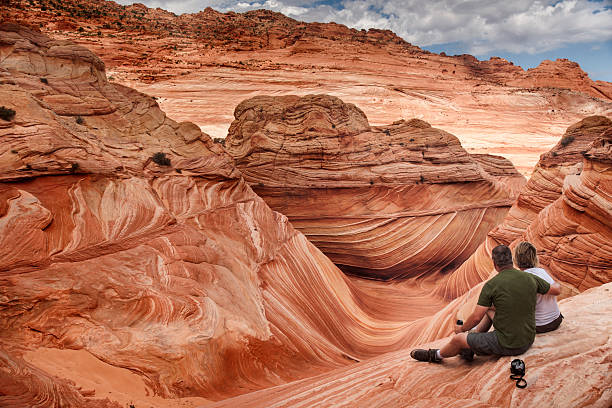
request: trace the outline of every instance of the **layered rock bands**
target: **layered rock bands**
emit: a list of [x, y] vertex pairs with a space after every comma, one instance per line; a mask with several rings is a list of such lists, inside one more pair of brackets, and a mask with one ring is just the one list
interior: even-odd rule
[[440, 318], [443, 324], [430, 326], [425, 316], [447, 304], [416, 291], [412, 295], [388, 297], [356, 287], [331, 261], [252, 191], [223, 149], [191, 123], [177, 123], [166, 117], [152, 98], [107, 81], [101, 60], [85, 49], [12, 24], [0, 25], [0, 96], [5, 109], [0, 124], [0, 406], [58, 406], [193, 405], [291, 381], [420, 342], [432, 340], [449, 331], [449, 318]]
[[371, 127], [363, 113], [355, 106], [326, 95], [313, 95], [304, 97], [256, 97], [242, 102], [237, 108], [225, 145], [249, 184], [272, 208], [286, 215], [295, 227], [346, 272], [380, 280], [411, 277], [453, 270], [469, 257], [490, 230], [501, 221], [524, 183], [524, 179], [507, 160], [496, 156], [468, 154], [461, 146], [457, 138], [420, 120], [400, 121], [385, 127]]
[[607, 117], [596, 116], [586, 118], [570, 127], [552, 150], [543, 154], [532, 176], [501, 224], [491, 231], [486, 239], [468, 260], [444, 282], [440, 282], [438, 292], [449, 298], [455, 298], [494, 273], [490, 252], [493, 247], [500, 244], [513, 246], [524, 240], [530, 241], [538, 248], [540, 263], [565, 285], [564, 296], [611, 281], [612, 277], [612, 209], [610, 205], [612, 194], [612, 160], [611, 147], [612, 121]]
[[1, 406], [113, 406], [119, 397], [99, 394], [54, 376], [53, 367], [43, 371], [39, 347], [84, 350], [105, 364], [125, 368], [142, 377], [148, 393], [168, 398], [196, 396], [217, 399], [286, 381], [401, 346], [408, 341], [407, 322], [377, 319], [360, 299], [360, 295], [338, 268], [291, 226], [284, 215], [274, 212], [248, 187], [223, 149], [193, 125], [169, 120], [151, 98], [127, 88], [108, 83], [99, 59], [85, 49], [11, 24], [0, 26], [0, 100], [16, 114], [0, 123], [0, 394]]
[[[431, 406], [446, 408], [471, 407], [526, 407], [543, 406], [566, 407], [608, 407], [612, 401], [609, 390], [611, 364], [609, 358], [612, 345], [607, 328], [612, 324], [612, 295], [612, 285], [610, 283], [561, 302], [560, 309], [566, 319], [557, 331], [539, 335], [531, 349], [521, 356], [526, 365], [527, 389], [515, 388], [515, 382], [509, 379], [511, 357], [479, 357], [470, 365], [457, 358], [445, 360], [443, 364], [428, 364], [412, 360], [408, 349], [386, 354], [344, 369], [339, 369], [317, 377], [230, 399], [210, 406], [216, 408], [240, 406], [246, 408], [259, 407], [274, 408], [287, 407], [298, 408], [321, 407], [405, 407], [426, 408]], [[445, 340], [424, 345], [424, 347], [440, 348]], [[593, 329], [584, 331], [584, 324]]]
[[[170, 121], [151, 97], [107, 81], [102, 61], [85, 49], [12, 24], [0, 25], [0, 174], [0, 407], [43, 407], [196, 406], [309, 377], [271, 394], [251, 394], [240, 404], [329, 406], [339, 397], [356, 406], [375, 406], [375, 402], [440, 405], [534, 405], [542, 400], [532, 393], [508, 396], [511, 383], [497, 394], [486, 379], [496, 379], [508, 362], [494, 359], [456, 370], [407, 364], [407, 348], [450, 335], [455, 318], [468, 312], [486, 275], [483, 260], [471, 271], [464, 266], [443, 279], [436, 271], [451, 271], [465, 259], [506, 212], [524, 181], [504, 159], [466, 154], [455, 138], [420, 121], [399, 122], [387, 127], [371, 128], [358, 108], [327, 97], [250, 100], [239, 105], [226, 152], [193, 124]], [[542, 250], [541, 260], [571, 294], [610, 280], [611, 145], [609, 119], [589, 118], [568, 130], [567, 138], [542, 159], [538, 177], [524, 189], [503, 224], [487, 236], [531, 239]], [[572, 378], [576, 396], [553, 401], [578, 406], [610, 404], [609, 384], [609, 289], [609, 284], [569, 299], [561, 307], [568, 320], [557, 335], [538, 338], [526, 361], [538, 370], [534, 386], [565, 390]], [[388, 283], [350, 279], [281, 213], [273, 211], [250, 187], [249, 183], [319, 245], [349, 271], [366, 274], [355, 260], [372, 262], [380, 278], [427, 276]], [[571, 364], [573, 377], [560, 377], [556, 362]], [[339, 388], [320, 388], [315, 382], [330, 377]], [[369, 380], [363, 387], [350, 378]], [[306, 392], [300, 384], [315, 384]]]

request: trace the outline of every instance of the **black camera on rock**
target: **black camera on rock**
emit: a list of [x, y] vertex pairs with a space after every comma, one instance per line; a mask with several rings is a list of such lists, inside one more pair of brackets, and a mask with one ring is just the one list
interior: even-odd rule
[[525, 374], [526, 369], [524, 361], [519, 359], [514, 359], [511, 363], [510, 368], [511, 374], [509, 378], [516, 381], [516, 386], [519, 388], [526, 388], [527, 384], [526, 380], [523, 378]]
[[512, 375], [517, 376], [521, 376], [521, 377], [525, 375], [525, 364], [523, 360], [518, 359], [514, 359], [511, 363], [511, 365], [510, 370]]

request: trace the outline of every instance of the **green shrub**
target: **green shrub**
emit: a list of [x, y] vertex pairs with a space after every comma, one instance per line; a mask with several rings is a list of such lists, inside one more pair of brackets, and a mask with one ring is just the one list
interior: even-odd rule
[[171, 165], [171, 161], [170, 159], [166, 157], [165, 153], [161, 152], [157, 152], [151, 157], [152, 161], [161, 166], [169, 166]]
[[0, 107], [0, 119], [2, 119], [6, 121], [11, 121], [14, 117], [16, 113], [15, 110], [1, 106]]
[[76, 123], [80, 125], [82, 125], [84, 122], [84, 120], [81, 116], [77, 116], [76, 119]]
[[47, 84], [48, 84], [48, 82], [47, 78], [41, 77], [40, 80], [42, 83]]
[[567, 146], [574, 141], [574, 136], [572, 135], [567, 135], [569, 136], [564, 136], [561, 140], [561, 142], [560, 142], [563, 147], [566, 147]]

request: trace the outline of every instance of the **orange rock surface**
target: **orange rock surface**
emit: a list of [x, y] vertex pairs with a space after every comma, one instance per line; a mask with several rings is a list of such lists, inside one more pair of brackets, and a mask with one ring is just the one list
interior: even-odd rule
[[525, 181], [509, 162], [499, 157], [479, 155], [473, 158], [462, 148], [457, 138], [420, 120], [400, 121], [385, 127], [370, 127], [364, 114], [355, 106], [325, 95], [308, 96], [258, 97], [243, 101], [237, 108], [225, 145], [247, 181], [271, 208], [286, 215], [295, 227], [345, 271], [375, 279], [405, 278], [440, 272], [450, 272], [464, 261], [483, 240], [487, 232], [501, 221]]
[[568, 126], [588, 115], [612, 115], [612, 85], [608, 82], [591, 80], [576, 63], [567, 60], [543, 61], [538, 68], [524, 70], [501, 58], [480, 61], [469, 55], [450, 56], [424, 51], [386, 30], [354, 30], [338, 24], [303, 23], [270, 11], [260, 10], [243, 13], [219, 13], [209, 8], [199, 13], [178, 15], [141, 5], [121, 6], [111, 1], [68, 0], [60, 2], [45, 0], [12, 0], [9, 6], [0, 5], [1, 17], [33, 25], [57, 38], [66, 38], [86, 46], [101, 57], [114, 80], [154, 96], [167, 114], [178, 121], [190, 121], [215, 138], [225, 138], [237, 102], [256, 95], [301, 95], [325, 93], [357, 105], [364, 111], [372, 124], [379, 125], [416, 117], [456, 135], [469, 152], [501, 155], [509, 159], [523, 175], [530, 175], [540, 154], [549, 150]]
[[612, 234], [611, 225], [612, 214], [609, 204], [612, 188], [612, 170], [610, 164], [610, 136], [612, 129], [612, 121], [605, 117], [597, 116], [587, 118], [571, 126], [553, 149], [543, 155], [534, 172], [502, 223], [490, 232], [485, 240], [469, 259], [447, 278], [446, 285], [441, 282], [437, 292], [450, 299], [457, 297], [494, 273], [490, 253], [493, 247], [500, 244], [513, 246], [521, 240], [532, 241], [540, 251], [540, 262], [551, 274], [565, 283], [566, 295], [608, 282], [612, 275]]
[[[128, 88], [107, 82], [102, 61], [85, 49], [12, 24], [0, 25], [0, 93], [7, 108], [15, 110], [14, 118], [0, 120], [0, 231], [0, 405], [10, 407], [39, 406], [115, 406], [130, 399], [123, 388], [113, 389], [112, 377], [97, 378], [101, 371], [141, 388], [134, 391], [133, 400], [160, 406], [191, 406], [313, 375], [417, 342], [437, 338], [439, 327], [425, 328], [425, 318], [448, 303], [428, 296], [426, 290], [411, 282], [386, 289], [354, 284], [280, 214], [273, 211], [248, 186], [226, 152], [191, 123], [177, 123], [165, 116], [153, 99]], [[69, 366], [91, 366], [79, 375], [65, 373]], [[141, 377], [140, 381], [109, 366], [125, 369]]]
[[[86, 49], [13, 24], [0, 25], [0, 104], [15, 111], [14, 117], [0, 122], [0, 406], [118, 407], [133, 403], [150, 406], [195, 406], [266, 388], [263, 392], [221, 402], [237, 406], [291, 402], [325, 406], [334, 398], [359, 406], [373, 406], [377, 402], [458, 406], [467, 405], [538, 405], [545, 392], [511, 394], [505, 358], [449, 369], [406, 362], [409, 347], [449, 336], [455, 319], [468, 313], [480, 286], [450, 301], [434, 292], [448, 283], [434, 278], [387, 283], [348, 278], [281, 214], [272, 210], [250, 187], [230, 155], [192, 123], [170, 120], [152, 97], [107, 80], [102, 60]], [[518, 235], [526, 235], [544, 249], [543, 260], [571, 294], [610, 280], [610, 132], [605, 118], [589, 118], [567, 131], [575, 140], [561, 143], [547, 157], [551, 168], [561, 168], [575, 153], [584, 151], [582, 170], [575, 162], [567, 167], [560, 192]], [[557, 404], [609, 406], [609, 284], [567, 299], [561, 308], [568, 318], [559, 331], [539, 338], [525, 358], [534, 371], [527, 393], [553, 387]], [[338, 103], [353, 115], [347, 126], [357, 137], [364, 132], [398, 144], [406, 158], [418, 151], [433, 180], [451, 176], [445, 166], [453, 167], [457, 181], [497, 185], [492, 191], [507, 196], [517, 178], [505, 159], [468, 154], [453, 136], [416, 120], [378, 128], [359, 121], [360, 110]], [[398, 166], [374, 140], [353, 188], [368, 188], [371, 169]], [[408, 189], [443, 187], [441, 183], [421, 183], [411, 158], [400, 173]], [[401, 138], [412, 134], [431, 148], [401, 149]], [[433, 396], [430, 378], [450, 384]], [[488, 378], [504, 378], [506, 387], [498, 394]], [[316, 382], [338, 377], [332, 390]], [[448, 148], [449, 155], [427, 157], [428, 152], [439, 152]], [[311, 164], [321, 161], [316, 150], [311, 152]], [[288, 178], [303, 189], [304, 178]], [[599, 133], [588, 142], [582, 133]], [[393, 182], [380, 178], [380, 188]], [[320, 128], [321, 139], [332, 134]], [[283, 388], [268, 388], [297, 380]], [[558, 369], [559, 361], [572, 371]], [[350, 382], [359, 376], [365, 383]]]
[[[543, 406], [566, 407], [609, 407], [612, 401], [609, 390], [611, 364], [609, 358], [612, 348], [608, 329], [612, 323], [612, 284], [609, 283], [560, 302], [560, 310], [566, 318], [560, 328], [554, 332], [538, 335], [533, 346], [519, 358], [525, 360], [527, 388], [519, 390], [509, 378], [510, 361], [516, 357], [477, 357], [473, 363], [466, 363], [458, 358], [446, 359], [441, 365], [413, 361], [407, 349], [391, 353], [316, 377], [234, 398], [206, 406], [211, 408], [234, 407], [298, 408], [321, 407], [457, 407], [526, 407]], [[423, 346], [439, 348], [446, 340], [440, 340]]]

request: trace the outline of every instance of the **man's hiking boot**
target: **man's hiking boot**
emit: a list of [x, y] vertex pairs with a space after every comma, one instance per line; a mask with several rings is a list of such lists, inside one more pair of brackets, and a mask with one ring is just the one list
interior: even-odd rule
[[429, 362], [439, 363], [443, 360], [437, 357], [436, 353], [438, 349], [431, 349], [427, 350], [423, 349], [416, 349], [412, 350], [410, 354], [415, 360]]
[[474, 354], [473, 350], [469, 348], [464, 348], [466, 349], [461, 349], [459, 353], [460, 358], [468, 362], [470, 362], [474, 360]]

